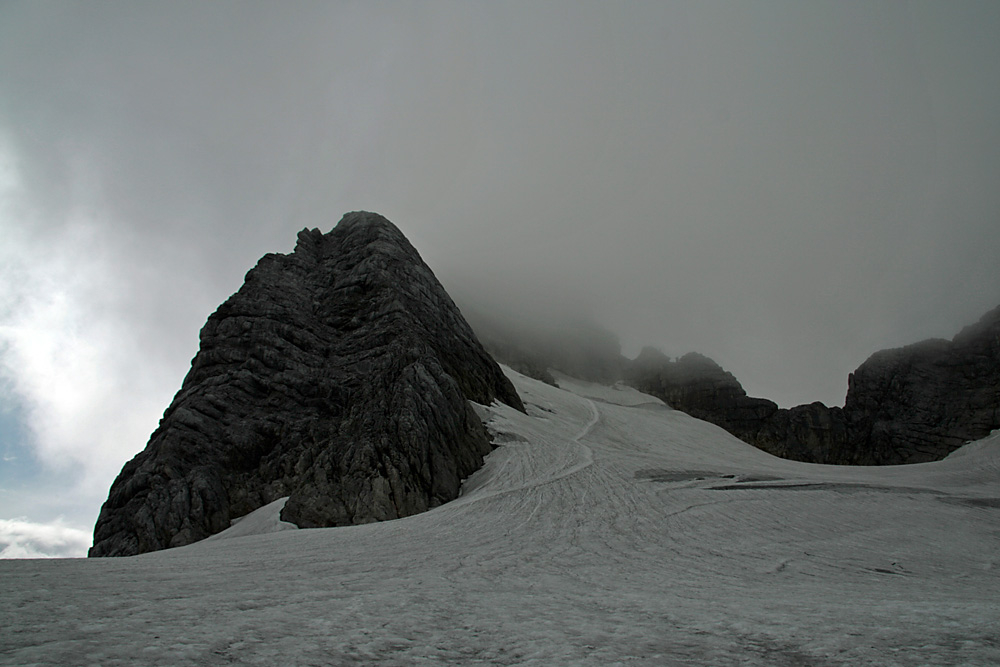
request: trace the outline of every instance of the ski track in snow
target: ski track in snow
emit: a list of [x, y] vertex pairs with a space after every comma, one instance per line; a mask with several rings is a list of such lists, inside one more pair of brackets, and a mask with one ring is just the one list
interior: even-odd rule
[[195, 545], [126, 559], [0, 561], [0, 665], [1000, 665], [1000, 434], [969, 445], [939, 463], [875, 468], [819, 466], [779, 460], [633, 390], [602, 387], [561, 377], [559, 390], [507, 371], [528, 407], [528, 416], [498, 404], [484, 410], [499, 447], [466, 483], [461, 498], [429, 512], [397, 521], [337, 529], [279, 531], [279, 502], [252, 514], [225, 533]]

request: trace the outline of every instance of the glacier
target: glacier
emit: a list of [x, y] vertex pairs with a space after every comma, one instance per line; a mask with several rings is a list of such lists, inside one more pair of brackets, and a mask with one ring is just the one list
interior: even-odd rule
[[504, 369], [527, 407], [527, 415], [499, 403], [476, 407], [498, 445], [452, 503], [404, 519], [342, 528], [297, 530], [278, 520], [281, 502], [266, 506], [214, 537], [188, 546], [123, 559], [0, 560], [0, 663], [7, 665], [625, 665], [1000, 665], [1000, 432], [965, 446], [939, 462], [902, 466], [848, 467], [807, 464], [776, 458], [625, 385], [610, 387], [557, 376], [557, 388]]

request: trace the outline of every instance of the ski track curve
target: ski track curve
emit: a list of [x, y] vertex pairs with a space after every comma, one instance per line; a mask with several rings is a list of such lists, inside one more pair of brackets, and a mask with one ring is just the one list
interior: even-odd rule
[[463, 496], [449, 504], [449, 508], [454, 509], [502, 495], [522, 492], [529, 489], [552, 483], [573, 475], [588, 467], [593, 465], [593, 449], [580, 441], [588, 435], [598, 422], [600, 418], [600, 413], [593, 399], [583, 398], [590, 410], [590, 418], [580, 431], [567, 440], [566, 444], [577, 446], [581, 452], [579, 460], [566, 467], [540, 475], [522, 483], [506, 488], [496, 482], [504, 479], [504, 473], [510, 464], [510, 460], [505, 460], [501, 465], [500, 469], [492, 473], [494, 480], [494, 486], [500, 487], [469, 496]]
[[939, 463], [876, 469], [815, 466], [779, 460], [736, 440], [718, 428], [661, 406], [615, 404], [611, 389], [580, 396], [509, 372], [530, 413], [491, 405], [488, 425], [501, 442], [458, 499], [421, 515], [381, 524], [236, 537], [125, 559], [0, 562], [0, 664], [7, 665], [524, 665], [798, 665], [999, 665], [1000, 533], [1000, 434], [969, 446]]

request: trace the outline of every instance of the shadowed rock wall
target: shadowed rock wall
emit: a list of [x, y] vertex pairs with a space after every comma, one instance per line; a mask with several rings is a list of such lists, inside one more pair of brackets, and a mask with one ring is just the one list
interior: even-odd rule
[[912, 463], [939, 460], [968, 441], [981, 438], [1000, 427], [1000, 306], [950, 340], [931, 340], [874, 354], [849, 376], [849, 387], [844, 408], [815, 403], [784, 410], [767, 399], [749, 397], [735, 377], [706, 357], [692, 353], [673, 361], [648, 347], [629, 366], [625, 374], [630, 384], [667, 402], [670, 406], [720, 426], [737, 437], [777, 456], [809, 462], [870, 465]]
[[200, 348], [182, 385], [144, 451], [127, 463], [114, 483], [97, 522], [91, 556], [129, 555], [188, 544], [227, 528], [231, 520], [279, 498], [290, 495], [281, 517], [301, 527], [335, 526], [391, 519], [418, 513], [457, 497], [462, 480], [480, 467], [491, 443], [468, 401], [486, 404], [498, 400], [524, 410], [511, 384], [481, 346], [449, 296], [400, 231], [377, 213], [348, 213], [330, 233], [303, 229], [293, 254], [267, 254], [247, 275], [243, 287], [210, 316], [200, 334]]
[[1000, 426], [1000, 306], [982, 316], [979, 322], [965, 328], [951, 340], [931, 340], [874, 354], [851, 375], [844, 411], [851, 418], [851, 431], [843, 457], [850, 461], [865, 464], [884, 462], [905, 463], [939, 459], [971, 440], [981, 439]]

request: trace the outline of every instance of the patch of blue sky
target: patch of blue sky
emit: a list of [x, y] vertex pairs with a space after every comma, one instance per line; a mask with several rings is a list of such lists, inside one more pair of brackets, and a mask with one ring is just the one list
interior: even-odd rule
[[23, 412], [19, 406], [0, 398], [0, 451], [0, 487], [7, 489], [21, 488], [38, 480], [42, 472], [42, 466], [35, 454], [30, 442], [30, 434], [25, 424]]

